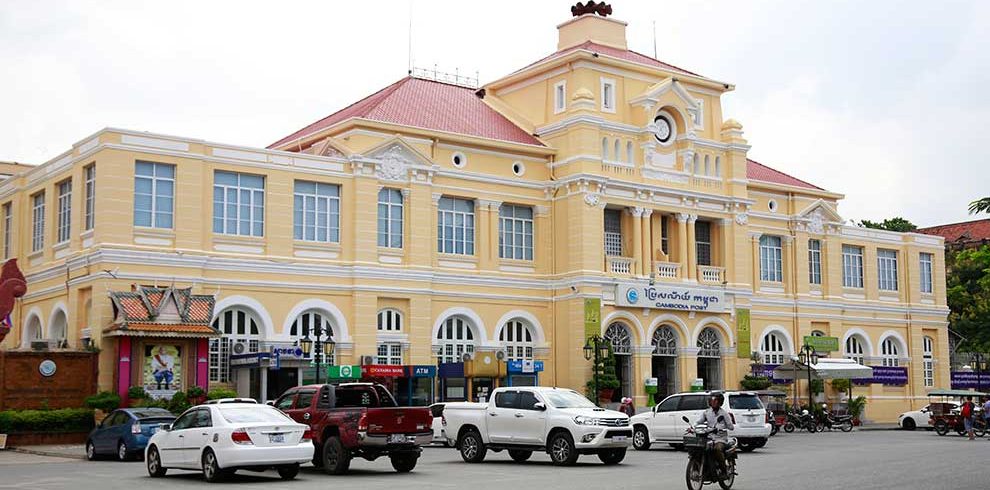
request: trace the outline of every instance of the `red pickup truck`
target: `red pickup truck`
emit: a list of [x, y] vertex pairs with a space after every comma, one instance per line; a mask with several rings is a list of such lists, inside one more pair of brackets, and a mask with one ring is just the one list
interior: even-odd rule
[[327, 384], [302, 386], [287, 390], [274, 404], [278, 408], [300, 423], [309, 425], [313, 432], [315, 449], [313, 464], [330, 474], [346, 474], [353, 457], [362, 457], [370, 461], [388, 455], [394, 469], [399, 472], [409, 472], [415, 467], [423, 445], [432, 442], [432, 414], [428, 408], [399, 407], [387, 389], [382, 385], [367, 383], [347, 383], [336, 385]]

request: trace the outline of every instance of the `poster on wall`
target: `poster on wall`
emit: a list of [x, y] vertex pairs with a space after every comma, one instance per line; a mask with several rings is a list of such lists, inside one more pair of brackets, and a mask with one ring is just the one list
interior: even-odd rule
[[181, 390], [182, 380], [181, 346], [170, 344], [145, 345], [145, 359], [142, 378], [145, 391], [153, 398], [171, 398], [176, 392]]

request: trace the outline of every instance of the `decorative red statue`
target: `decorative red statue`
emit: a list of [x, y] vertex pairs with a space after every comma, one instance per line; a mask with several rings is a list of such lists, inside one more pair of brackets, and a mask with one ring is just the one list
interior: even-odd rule
[[26, 279], [18, 268], [16, 259], [10, 259], [4, 263], [0, 271], [0, 342], [4, 339], [11, 329], [11, 324], [10, 315], [13, 310], [14, 304], [16, 299], [25, 295], [27, 291]]

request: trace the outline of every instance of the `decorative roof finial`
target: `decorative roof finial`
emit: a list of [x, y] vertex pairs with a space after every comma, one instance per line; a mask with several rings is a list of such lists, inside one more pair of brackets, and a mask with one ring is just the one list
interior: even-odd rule
[[576, 17], [587, 14], [597, 14], [603, 17], [606, 17], [612, 14], [612, 6], [603, 2], [596, 2], [592, 0], [588, 0], [584, 5], [580, 2], [571, 7], [572, 16]]

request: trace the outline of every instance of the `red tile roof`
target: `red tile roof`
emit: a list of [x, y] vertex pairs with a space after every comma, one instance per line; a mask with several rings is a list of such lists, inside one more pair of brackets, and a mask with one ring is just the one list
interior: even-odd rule
[[825, 190], [819, 187], [764, 165], [751, 159], [747, 159], [747, 179], [754, 180], [763, 182], [774, 183], [817, 190]]
[[671, 71], [704, 78], [702, 75], [692, 72], [634, 51], [621, 49], [603, 45], [590, 41], [585, 41], [583, 43], [558, 51], [512, 73], [517, 73], [537, 64], [561, 57], [578, 50], [587, 50], [600, 54], [636, 63], [643, 64]]
[[940, 225], [924, 228], [920, 228], [916, 231], [920, 233], [944, 237], [947, 243], [956, 242], [962, 243], [979, 242], [986, 240], [990, 240], [990, 219], [978, 220], [944, 225]]
[[539, 140], [516, 125], [486, 104], [475, 93], [475, 89], [411, 77], [406, 77], [385, 88], [272, 144], [267, 148], [274, 148], [351, 118], [361, 118], [400, 125], [453, 133], [516, 143], [542, 146]]
[[[120, 292], [112, 291], [110, 295], [115, 307], [116, 323], [105, 330], [115, 335], [147, 335], [151, 333], [174, 334], [217, 333], [210, 325], [215, 304], [215, 298], [211, 295], [192, 294], [190, 288], [174, 288], [140, 287], [135, 291]], [[159, 319], [160, 312], [171, 303], [166, 298], [174, 299], [179, 318]]]
[[194, 324], [138, 323], [130, 323], [125, 326], [121, 326], [112, 330], [122, 332], [126, 332], [139, 335], [151, 333], [160, 334], [193, 334], [196, 336], [212, 336], [219, 335], [219, 332], [210, 325]]

